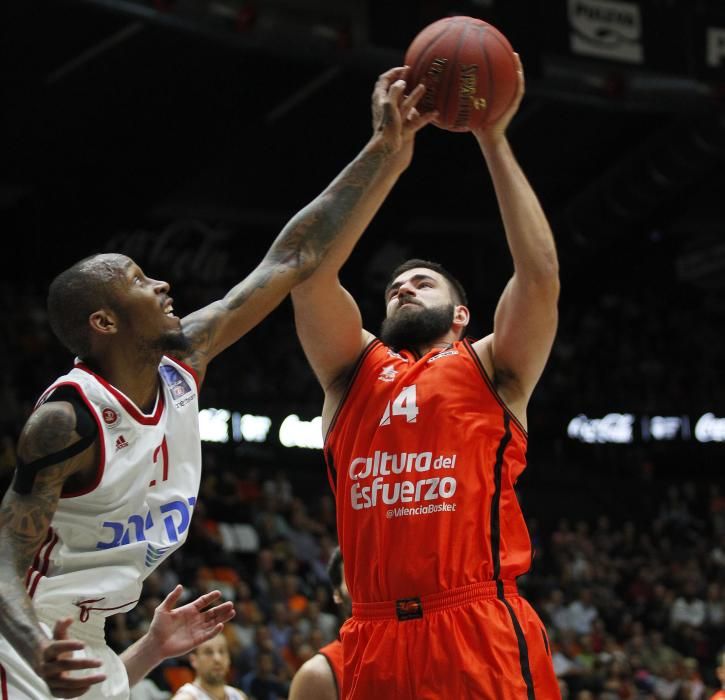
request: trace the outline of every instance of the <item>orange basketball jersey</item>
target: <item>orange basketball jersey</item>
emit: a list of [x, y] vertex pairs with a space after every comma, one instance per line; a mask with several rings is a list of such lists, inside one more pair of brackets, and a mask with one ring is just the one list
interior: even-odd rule
[[343, 660], [343, 649], [341, 640], [337, 639], [327, 645], [319, 649], [318, 653], [324, 656], [329, 665], [333, 675], [337, 696], [339, 699], [342, 686], [344, 661]]
[[419, 359], [409, 351], [394, 352], [376, 339], [365, 349], [327, 434], [325, 449], [329, 479], [336, 497], [338, 534], [345, 563], [346, 581], [354, 602], [366, 603], [411, 598], [489, 580], [513, 579], [530, 569], [531, 541], [513, 487], [525, 467], [526, 433], [497, 395], [469, 341], [458, 342], [444, 350], [435, 349]]

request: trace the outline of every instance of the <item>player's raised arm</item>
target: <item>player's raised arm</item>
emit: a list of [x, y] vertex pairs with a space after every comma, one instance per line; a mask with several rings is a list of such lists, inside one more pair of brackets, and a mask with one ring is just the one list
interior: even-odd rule
[[[70, 619], [57, 623], [52, 640], [40, 626], [25, 586], [26, 575], [34, 557], [49, 533], [49, 526], [64, 484], [75, 475], [94, 466], [96, 458], [95, 444], [88, 446], [76, 430], [76, 419], [73, 408], [67, 402], [52, 402], [40, 407], [29, 419], [21, 435], [18, 448], [19, 466], [0, 507], [0, 633], [47, 684], [54, 696], [67, 698], [80, 696], [94, 684], [105, 680], [105, 674], [97, 673], [80, 678], [69, 677], [68, 671], [100, 667], [98, 660], [69, 658], [69, 652], [83, 649], [83, 642], [65, 638]], [[85, 449], [75, 455], [63, 457], [85, 445]]]
[[209, 361], [262, 320], [298, 284], [307, 278], [323, 264], [329, 269], [338, 269], [399, 175], [409, 162], [412, 134], [430, 120], [430, 115], [421, 117], [413, 107], [424, 91], [422, 86], [408, 97], [404, 97], [405, 83], [400, 79], [406, 70], [398, 67], [383, 75], [378, 84], [374, 98], [376, 129], [372, 138], [359, 154], [320, 195], [293, 217], [278, 236], [261, 262], [246, 278], [227, 293], [225, 297], [189, 315], [182, 320], [183, 333], [191, 340], [191, 351], [185, 358], [202, 376]]
[[558, 318], [557, 306], [559, 291], [558, 260], [553, 236], [548, 222], [535, 194], [514, 156], [505, 135], [505, 130], [518, 107], [524, 90], [523, 73], [519, 63], [519, 90], [517, 98], [511, 109], [495, 124], [475, 133], [486, 161], [495, 189], [514, 266], [514, 273], [506, 286], [496, 309], [493, 334], [474, 345], [485, 365], [492, 367], [496, 384], [512, 410], [524, 421], [526, 405], [547, 361], [554, 339]]
[[340, 243], [326, 257], [312, 276], [292, 291], [297, 331], [307, 357], [323, 388], [329, 393], [355, 362], [372, 336], [363, 330], [360, 314], [355, 302], [339, 283], [338, 274], [353, 248], [401, 174], [408, 166], [412, 156], [414, 137], [417, 131], [434, 118], [434, 112], [421, 116], [414, 107], [425, 92], [423, 86], [418, 86], [406, 97], [405, 68], [394, 68], [382, 74], [375, 85], [372, 98], [373, 136], [357, 160], [332, 183], [329, 193], [335, 197], [326, 209], [330, 226], [334, 229], [344, 222], [345, 232]]

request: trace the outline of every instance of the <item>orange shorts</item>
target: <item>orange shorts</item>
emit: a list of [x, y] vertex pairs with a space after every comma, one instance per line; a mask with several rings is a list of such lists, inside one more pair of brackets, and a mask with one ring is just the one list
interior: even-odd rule
[[353, 604], [353, 615], [342, 628], [342, 640], [345, 659], [341, 699], [349, 700], [441, 700], [560, 700], [559, 686], [553, 669], [549, 644], [543, 624], [528, 602], [518, 595], [514, 582], [491, 582], [478, 583], [425, 597], [385, 603]]

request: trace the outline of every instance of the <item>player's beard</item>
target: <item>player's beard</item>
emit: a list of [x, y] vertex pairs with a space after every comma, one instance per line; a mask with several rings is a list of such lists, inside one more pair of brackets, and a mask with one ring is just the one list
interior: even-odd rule
[[439, 339], [450, 331], [454, 317], [455, 309], [453, 303], [441, 306], [429, 308], [411, 306], [398, 309], [395, 313], [383, 321], [380, 332], [380, 339], [395, 350], [418, 348]]
[[191, 346], [191, 341], [180, 328], [179, 330], [169, 331], [160, 336], [156, 342], [156, 348], [164, 353], [184, 353], [190, 350]]
[[191, 349], [191, 343], [189, 338], [180, 330], [167, 331], [152, 339], [139, 340], [139, 346], [140, 350], [143, 355], [155, 355], [159, 354], [184, 355]]
[[216, 670], [210, 669], [203, 674], [202, 679], [207, 686], [220, 688], [224, 686], [226, 682], [226, 672], [221, 672]]

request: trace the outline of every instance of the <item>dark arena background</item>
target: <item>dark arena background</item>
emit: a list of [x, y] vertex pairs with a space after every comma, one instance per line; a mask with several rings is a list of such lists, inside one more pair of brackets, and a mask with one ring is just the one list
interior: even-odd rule
[[[529, 466], [517, 486], [536, 551], [532, 570], [518, 582], [547, 625], [564, 698], [701, 700], [718, 689], [714, 658], [725, 642], [725, 8], [722, 0], [427, 0], [106, 0], [7, 1], [0, 14], [2, 303], [0, 410], [2, 490], [11, 478], [16, 440], [38, 394], [73, 361], [52, 336], [45, 314], [45, 294], [51, 277], [81, 257], [104, 250], [129, 254], [152, 276], [170, 281], [176, 314], [183, 315], [218, 297], [250, 271], [287, 220], [321, 190], [370, 138], [370, 94], [378, 73], [401, 62], [406, 46], [423, 26], [450, 13], [476, 16], [499, 27], [522, 56], [527, 78], [527, 95], [509, 130], [510, 140], [553, 225], [561, 262], [560, 328], [550, 360], [529, 408]], [[338, 631], [324, 566], [337, 537], [317, 425], [322, 396], [295, 337], [289, 301], [276, 312], [212, 364], [202, 393], [205, 473], [188, 543], [148, 581], [140, 607], [108, 625], [112, 645], [121, 650], [144, 631], [156, 603], [179, 580], [193, 594], [218, 586], [237, 603], [237, 617], [227, 630], [234, 664], [230, 682], [248, 691], [271, 656], [276, 696], [283, 697], [295, 668]], [[408, 256], [438, 259], [463, 281], [472, 305], [472, 336], [489, 334], [496, 302], [512, 269], [490, 180], [473, 137], [429, 127], [418, 136], [414, 159], [345, 267], [342, 280], [360, 302], [367, 328], [377, 332], [383, 314], [382, 291], [390, 269]], [[170, 691], [189, 673], [184, 659], [157, 668], [152, 681]]]

